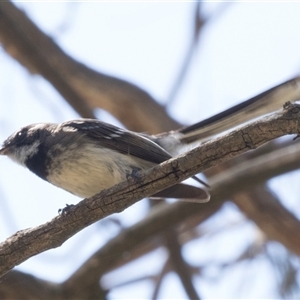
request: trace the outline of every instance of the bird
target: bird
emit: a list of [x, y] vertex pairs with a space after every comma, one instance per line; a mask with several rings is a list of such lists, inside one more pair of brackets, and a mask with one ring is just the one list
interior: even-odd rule
[[[282, 105], [285, 97], [292, 101], [298, 98], [299, 90], [294, 88], [299, 86], [299, 77], [279, 85], [216, 115], [192, 125], [176, 130], [155, 135], [134, 132], [94, 119], [77, 119], [59, 123], [39, 123], [26, 126], [17, 131], [7, 138], [0, 149], [0, 155], [4, 155], [23, 166], [27, 168], [41, 178], [60, 188], [80, 197], [87, 198], [128, 179], [130, 176], [135, 177], [138, 172], [147, 170], [171, 158], [187, 145], [202, 142], [226, 129], [234, 127], [253, 118], [267, 113], [277, 109]], [[193, 178], [207, 187], [201, 188], [181, 183], [151, 196], [155, 198], [165, 197], [178, 198], [190, 197], [195, 202], [207, 202], [210, 198], [207, 184], [194, 176]]]
[[[7, 156], [16, 162], [27, 168], [41, 178], [77, 196], [87, 198], [93, 196], [99, 192], [125, 180], [141, 171], [146, 170], [173, 157], [168, 152], [156, 142], [160, 140], [178, 143], [177, 139], [170, 136], [157, 138], [137, 133], [94, 119], [77, 119], [58, 124], [52, 123], [39, 123], [26, 126], [14, 133], [4, 141], [3, 145], [0, 149], [0, 154]], [[165, 192], [154, 194], [153, 198], [184, 196], [203, 202], [209, 200], [209, 194], [207, 190], [184, 184], [178, 184], [174, 189], [168, 188]], [[194, 177], [196, 181], [203, 182], [195, 177]]]

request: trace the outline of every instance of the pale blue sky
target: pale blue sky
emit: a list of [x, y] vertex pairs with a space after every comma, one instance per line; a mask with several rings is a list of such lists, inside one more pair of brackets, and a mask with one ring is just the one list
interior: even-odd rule
[[[70, 55], [94, 69], [131, 81], [149, 92], [163, 104], [167, 99], [191, 39], [192, 15], [195, 3], [182, 2], [178, 3], [90, 3], [86, 2], [72, 3], [68, 2], [38, 3], [18, 2], [19, 6]], [[223, 13], [206, 25], [187, 76], [170, 110], [173, 116], [183, 123], [193, 123], [220, 111], [298, 74], [300, 70], [300, 3], [231, 3]], [[37, 122], [59, 122], [78, 117], [46, 81], [37, 76], [32, 76], [1, 50], [0, 55], [0, 101], [1, 141], [21, 126]], [[47, 183], [5, 158], [0, 158], [0, 193], [13, 217], [8, 221], [5, 215], [0, 216], [1, 240], [18, 230], [38, 225], [52, 219], [66, 203], [76, 203], [79, 199]], [[92, 226], [73, 237], [58, 249], [52, 250], [31, 259], [21, 265], [20, 269], [50, 280], [61, 281], [74, 271], [91, 253], [118, 231], [111, 224], [108, 229]], [[195, 264], [200, 261], [199, 252], [210, 261], [217, 257], [235, 257], [244, 246], [256, 238], [257, 231], [248, 223], [222, 237], [222, 248], [217, 238], [188, 245], [184, 248], [185, 255]], [[290, 207], [299, 214], [299, 173], [293, 173], [291, 177], [282, 177], [273, 184], [287, 200]], [[214, 284], [196, 280], [199, 292], [208, 298], [222, 295], [233, 297], [234, 284], [227, 285], [228, 278], [216, 283], [221, 289], [216, 289]], [[127, 298], [138, 297], [147, 298], [151, 293], [151, 284], [143, 282], [136, 288], [121, 288], [111, 293], [112, 298], [125, 294]], [[146, 203], [142, 201], [117, 216], [127, 226], [142, 218], [146, 212]], [[249, 296], [267, 297], [272, 296], [273, 285], [260, 287], [261, 276], [270, 276], [270, 268], [266, 263], [253, 285], [258, 288], [247, 291]], [[162, 297], [185, 297], [177, 278], [171, 275], [164, 284]], [[161, 268], [166, 255], [162, 248], [147, 257], [148, 273], [155, 272]], [[223, 226], [239, 221], [243, 218], [234, 207], [228, 205], [222, 214]], [[240, 238], [241, 244], [234, 247], [225, 246], [228, 240], [235, 241]], [[232, 278], [239, 278], [243, 272], [243, 268], [236, 268]], [[206, 226], [219, 228], [220, 224], [215, 219]], [[285, 189], [287, 183], [296, 192], [291, 195]], [[204, 3], [208, 11], [217, 4]], [[105, 114], [100, 116], [111, 122], [115, 121]], [[64, 31], [61, 25], [67, 25]], [[84, 244], [80, 243], [82, 239], [86, 240]], [[109, 282], [108, 275], [104, 281]]]

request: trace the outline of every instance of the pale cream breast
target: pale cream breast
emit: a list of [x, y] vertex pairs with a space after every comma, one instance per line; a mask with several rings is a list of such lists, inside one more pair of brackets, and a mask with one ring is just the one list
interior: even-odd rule
[[80, 197], [90, 197], [101, 191], [125, 180], [132, 174], [133, 169], [137, 170], [141, 169], [145, 170], [150, 168], [156, 164], [137, 158], [133, 158], [129, 155], [125, 155], [108, 149], [96, 147], [85, 146], [76, 151], [62, 153], [57, 157], [55, 159], [55, 167], [52, 166], [47, 178], [49, 182]]

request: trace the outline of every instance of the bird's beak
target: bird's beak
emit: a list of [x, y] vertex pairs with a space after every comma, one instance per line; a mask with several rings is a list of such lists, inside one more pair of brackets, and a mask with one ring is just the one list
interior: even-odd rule
[[7, 155], [9, 151], [9, 148], [4, 146], [3, 145], [0, 149], [0, 155]]

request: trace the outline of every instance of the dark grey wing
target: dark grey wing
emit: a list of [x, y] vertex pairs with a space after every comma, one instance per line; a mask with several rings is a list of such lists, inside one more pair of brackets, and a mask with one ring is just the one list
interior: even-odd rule
[[144, 160], [158, 164], [171, 158], [172, 156], [160, 146], [146, 137], [138, 134], [98, 120], [90, 119], [79, 119], [77, 120], [69, 121], [62, 124], [61, 126], [73, 127], [101, 146], [126, 154], [132, 155]]

